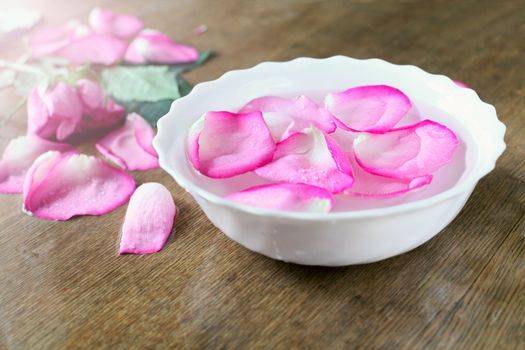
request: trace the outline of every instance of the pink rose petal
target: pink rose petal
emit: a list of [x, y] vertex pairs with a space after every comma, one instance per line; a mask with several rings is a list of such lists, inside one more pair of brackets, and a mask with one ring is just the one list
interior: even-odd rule
[[269, 130], [260, 112], [246, 113], [239, 114], [227, 112], [207, 112], [204, 116], [204, 120], [200, 119], [194, 125], [189, 135], [189, 157], [194, 167], [204, 175], [214, 178], [226, 178], [245, 173], [264, 165], [271, 161], [276, 147]]
[[[66, 156], [70, 154], [77, 154], [76, 151], [62, 153], [58, 151], [49, 151], [39, 156], [31, 165], [27, 171], [24, 179], [22, 195], [23, 203], [27, 203], [25, 199], [31, 198], [34, 191], [38, 190], [40, 184], [45, 180], [52, 169]], [[23, 209], [26, 210], [25, 204]], [[31, 205], [27, 202], [29, 206]]]
[[126, 173], [111, 166], [105, 162], [94, 157], [81, 154], [62, 154], [53, 150], [42, 155], [36, 160], [28, 171], [24, 182], [23, 205], [24, 211], [35, 217], [50, 220], [65, 220], [78, 215], [101, 215], [109, 212], [127, 202], [136, 187], [133, 178]]
[[458, 144], [458, 140], [455, 134], [445, 126], [429, 120], [424, 120], [416, 124], [392, 130], [381, 134], [362, 133], [354, 140], [354, 149], [356, 160], [366, 171], [378, 175], [399, 179], [410, 179], [431, 174], [439, 168], [449, 162]]
[[336, 129], [336, 125], [333, 117], [330, 112], [323, 108], [318, 106], [315, 102], [305, 96], [290, 99], [278, 97], [267, 96], [255, 99], [247, 103], [240, 111], [241, 113], [261, 111], [266, 122], [269, 127], [276, 142], [282, 141], [296, 132], [300, 132], [313, 125], [325, 133], [333, 133]]
[[166, 35], [160, 32], [152, 30], [143, 30], [130, 44], [125, 54], [125, 61], [136, 64], [153, 63], [167, 64], [186, 63], [193, 62], [197, 60], [199, 56], [199, 51], [192, 47], [180, 44], [174, 41]]
[[190, 128], [188, 135], [187, 143], [188, 153], [188, 158], [193, 166], [197, 170], [201, 168], [200, 164], [199, 155], [199, 137], [201, 132], [204, 125], [206, 114], [198, 119]]
[[81, 101], [76, 90], [61, 80], [55, 86], [45, 91], [40, 88], [34, 88], [28, 99], [28, 134], [35, 134], [47, 139], [55, 139], [60, 141], [64, 140], [73, 134], [79, 126], [82, 115], [82, 106]]
[[364, 197], [382, 198], [399, 196], [405, 194], [405, 193], [430, 184], [432, 177], [431, 175], [426, 175], [410, 179], [394, 179], [369, 173], [364, 170], [354, 160], [352, 161], [353, 175], [355, 180], [352, 187], [343, 192], [346, 194]]
[[83, 113], [84, 115], [81, 121], [81, 127], [84, 129], [102, 129], [116, 126], [124, 121], [126, 113], [125, 109], [114, 101], [111, 97], [106, 96], [100, 85], [94, 81], [86, 79], [82, 79], [76, 82], [76, 86], [82, 105]]
[[264, 178], [280, 182], [303, 183], [323, 188], [333, 193], [338, 193], [352, 186], [353, 182], [351, 167], [348, 157], [338, 144], [319, 130], [312, 127], [301, 133], [296, 133], [278, 144], [274, 157], [272, 162], [255, 170], [258, 175]]
[[160, 251], [164, 246], [167, 241], [172, 230], [177, 211], [176, 207], [170, 192], [162, 185], [158, 183], [145, 183], [137, 188], [131, 197], [127, 210], [122, 231], [122, 235], [119, 252], [121, 254], [147, 254]]
[[140, 19], [132, 15], [116, 13], [110, 10], [95, 7], [90, 13], [89, 18], [89, 23], [95, 32], [123, 38], [133, 37], [141, 31], [144, 25]]
[[228, 195], [226, 198], [236, 202], [255, 207], [278, 210], [287, 211], [320, 212], [328, 212], [331, 210], [333, 203], [332, 195], [324, 189], [317, 187], [304, 184], [281, 183], [277, 184], [272, 184], [253, 187], [239, 192]]
[[347, 130], [356, 131], [383, 132], [387, 131], [394, 127], [398, 122], [410, 109], [412, 105], [409, 99], [404, 93], [397, 89], [386, 85], [373, 85], [356, 87], [337, 93], [331, 93], [326, 96], [325, 101], [325, 106], [339, 121], [339, 126]]
[[31, 53], [33, 57], [38, 58], [48, 55], [52, 55], [75, 39], [86, 35], [90, 33], [90, 29], [76, 20], [72, 20], [61, 26], [44, 28], [35, 32], [30, 38]]
[[137, 142], [142, 149], [150, 154], [156, 158], [158, 158], [158, 155], [156, 151], [153, 146], [153, 139], [155, 136], [155, 131], [147, 121], [141, 117], [140, 118], [137, 114], [138, 118], [134, 118], [135, 136]]
[[56, 51], [56, 55], [65, 58], [71, 62], [77, 64], [94, 64], [113, 65], [122, 59], [126, 51], [128, 44], [123, 40], [119, 38], [104, 34], [92, 33], [73, 40], [63, 47]]
[[471, 88], [465, 83], [457, 80], [453, 80], [454, 83], [458, 86], [465, 88]]
[[106, 157], [124, 169], [129, 170], [146, 170], [158, 168], [159, 165], [157, 156], [150, 153], [152, 148], [151, 143], [154, 133], [151, 127], [144, 119], [137, 114], [133, 113], [128, 116], [125, 124], [120, 128], [110, 133], [96, 143], [96, 149]]
[[71, 151], [74, 149], [71, 145], [52, 142], [41, 138], [35, 135], [28, 135], [19, 137], [10, 141], [6, 148], [0, 161], [0, 193], [22, 193], [24, 180], [27, 171], [38, 156], [48, 151], [54, 150], [64, 152]]

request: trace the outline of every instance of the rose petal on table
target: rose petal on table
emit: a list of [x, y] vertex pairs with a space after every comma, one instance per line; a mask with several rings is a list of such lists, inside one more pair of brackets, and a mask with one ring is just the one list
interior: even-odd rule
[[132, 177], [123, 171], [113, 167], [102, 160], [94, 157], [82, 154], [62, 154], [53, 150], [42, 155], [36, 160], [28, 171], [24, 184], [23, 203], [24, 211], [33, 216], [49, 220], [65, 220], [78, 215], [103, 215], [126, 203], [135, 189], [135, 183]]
[[162, 249], [167, 241], [172, 230], [175, 218], [177, 213], [177, 209], [171, 194], [166, 187], [158, 183], [151, 182], [143, 184], [137, 188], [131, 197], [126, 213], [122, 233], [119, 254], [146, 254], [158, 252]]
[[116, 126], [124, 121], [126, 114], [125, 108], [118, 104], [110, 97], [105, 94], [101, 86], [95, 81], [87, 79], [82, 79], [76, 82], [76, 88], [82, 104], [83, 116], [80, 124], [83, 129], [102, 129]]
[[300, 133], [296, 133], [285, 140], [277, 144], [277, 148], [272, 162], [255, 170], [258, 175], [269, 180], [280, 182], [303, 183], [323, 188], [333, 193], [338, 193], [352, 186], [353, 180], [351, 166], [346, 154], [336, 142], [316, 128], [312, 127]]
[[150, 154], [156, 158], [158, 158], [158, 155], [156, 151], [153, 146], [153, 139], [155, 136], [155, 131], [147, 121], [143, 118], [137, 115], [133, 120], [135, 131], [135, 135], [137, 142], [142, 149]]
[[360, 167], [355, 160], [350, 157], [352, 164], [354, 183], [352, 187], [344, 191], [345, 194], [363, 197], [378, 198], [384, 198], [400, 196], [408, 192], [430, 184], [432, 180], [432, 175], [426, 175], [414, 178], [406, 179], [394, 179], [369, 173]]
[[341, 92], [328, 94], [325, 99], [325, 106], [339, 121], [339, 126], [347, 130], [356, 131], [383, 132], [392, 129], [412, 107], [410, 99], [402, 92], [396, 88], [384, 85], [357, 86]]
[[38, 30], [31, 35], [30, 40], [31, 53], [34, 58], [38, 58], [49, 55], [52, 55], [75, 39], [89, 34], [91, 31], [88, 27], [82, 24], [77, 20], [71, 20], [62, 25], [53, 27], [48, 27]]
[[89, 23], [95, 32], [114, 36], [122, 38], [127, 38], [132, 37], [139, 33], [143, 29], [144, 25], [142, 21], [135, 16], [127, 14], [116, 13], [110, 10], [97, 7], [92, 9], [89, 15]]
[[325, 133], [333, 133], [336, 129], [336, 125], [333, 116], [324, 108], [320, 107], [313, 101], [305, 96], [300, 96], [296, 98], [285, 98], [279, 97], [267, 96], [254, 99], [246, 104], [240, 111], [242, 113], [261, 111], [266, 122], [271, 131], [275, 141], [279, 142], [284, 140], [295, 132], [299, 132], [313, 125]]
[[187, 63], [196, 61], [199, 57], [198, 50], [190, 46], [179, 44], [163, 33], [153, 30], [143, 30], [130, 44], [125, 54], [125, 60], [131, 63], [138, 64], [151, 63], [168, 64]]
[[[63, 153], [59, 151], [49, 151], [38, 156], [28, 169], [24, 178], [22, 195], [23, 203], [26, 203], [26, 199], [31, 197], [33, 193], [56, 165], [69, 153], [76, 153], [76, 151], [68, 152]], [[28, 209], [31, 209], [31, 204], [27, 202]], [[26, 211], [26, 205], [24, 205], [24, 211]]]
[[40, 87], [34, 88], [29, 97], [27, 105], [28, 115], [28, 134], [35, 134], [47, 139], [55, 139], [60, 141], [64, 140], [73, 134], [77, 129], [80, 123], [82, 116], [82, 103], [75, 88], [74, 88], [62, 81], [58, 81], [55, 85], [45, 91]]
[[329, 212], [333, 204], [333, 199], [331, 193], [322, 188], [304, 184], [286, 183], [278, 183], [258, 186], [228, 195], [227, 199], [250, 206], [261, 208], [288, 211], [311, 212]]
[[361, 133], [354, 141], [355, 158], [359, 165], [369, 173], [399, 179], [409, 179], [431, 174], [450, 161], [459, 141], [454, 132], [443, 125], [429, 120], [424, 120], [416, 124], [392, 130], [381, 134]]
[[126, 51], [128, 44], [123, 40], [119, 38], [104, 34], [92, 33], [73, 40], [63, 47], [56, 51], [56, 55], [65, 58], [71, 62], [77, 64], [92, 64], [113, 65], [122, 59]]
[[[124, 125], [120, 128], [110, 133], [96, 143], [97, 150], [120, 167], [126, 170], [145, 170], [154, 169], [159, 167], [158, 158], [143, 147], [152, 148], [151, 143], [154, 133], [151, 127], [145, 120], [136, 113], [133, 113], [128, 116]], [[151, 134], [145, 136], [146, 132]], [[149, 147], [147, 144], [149, 138]]]
[[73, 151], [73, 147], [67, 144], [52, 142], [41, 138], [35, 135], [27, 135], [18, 137], [10, 141], [5, 150], [0, 161], [0, 193], [22, 193], [24, 180], [27, 171], [36, 159], [42, 154], [52, 150], [64, 152]]
[[213, 112], [206, 112], [202, 120], [198, 120], [192, 127], [189, 136], [188, 156], [196, 169], [204, 175], [214, 178], [226, 178], [248, 172], [266, 164], [272, 160], [276, 147], [269, 130], [260, 112], [247, 113]]

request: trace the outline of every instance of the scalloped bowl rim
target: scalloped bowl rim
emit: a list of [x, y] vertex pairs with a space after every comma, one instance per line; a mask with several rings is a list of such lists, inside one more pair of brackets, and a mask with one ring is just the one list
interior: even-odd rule
[[[474, 90], [457, 86], [450, 78], [444, 75], [429, 73], [414, 65], [404, 65], [394, 64], [378, 58], [358, 59], [340, 55], [324, 58], [300, 57], [286, 61], [266, 61], [249, 68], [228, 71], [215, 80], [203, 82], [196, 85], [189, 94], [176, 100], [172, 104], [168, 113], [159, 119], [157, 126], [158, 131], [153, 141], [154, 147], [158, 153], [160, 166], [172, 176], [179, 185], [188, 191], [216, 204], [255, 215], [279, 218], [286, 218], [306, 220], [326, 220], [375, 217], [422, 209], [468, 191], [475, 186], [478, 181], [495, 168], [496, 161], [504, 151], [506, 147], [504, 137], [506, 126], [498, 119], [494, 106], [482, 101]], [[312, 62], [343, 59], [348, 60], [366, 62], [376, 62], [387, 65], [395, 69], [408, 69], [415, 70], [426, 75], [431, 79], [444, 79], [451, 84], [451, 88], [457, 88], [456, 94], [470, 95], [476, 99], [476, 103], [482, 104], [484, 108], [489, 108], [494, 115], [492, 121], [496, 127], [493, 131], [501, 136], [500, 144], [494, 145], [494, 151], [492, 158], [488, 158], [484, 163], [478, 160], [474, 170], [464, 179], [449, 189], [427, 198], [381, 208], [377, 208], [339, 212], [318, 213], [282, 211], [253, 207], [237, 203], [210, 192], [193, 183], [191, 179], [186, 178], [179, 170], [168, 163], [165, 154], [162, 150], [162, 143], [170, 143], [167, 127], [168, 119], [180, 108], [206, 90], [213, 89], [214, 85], [222, 83], [228, 80], [233, 76], [245, 73], [254, 70], [259, 70], [268, 66], [275, 66], [300, 63], [306, 61]]]

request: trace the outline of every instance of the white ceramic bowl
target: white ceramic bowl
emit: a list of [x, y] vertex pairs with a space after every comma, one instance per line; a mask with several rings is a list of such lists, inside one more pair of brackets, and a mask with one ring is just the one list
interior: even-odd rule
[[[453, 220], [462, 208], [479, 180], [493, 169], [497, 159], [505, 149], [504, 137], [505, 127], [498, 119], [493, 106], [483, 102], [473, 90], [456, 86], [448, 77], [428, 73], [415, 66], [392, 64], [379, 59], [360, 60], [342, 56], [336, 56], [325, 59], [299, 58], [286, 62], [266, 62], [249, 69], [228, 72], [216, 80], [198, 84], [189, 95], [174, 102], [168, 114], [159, 121], [154, 146], [159, 155], [161, 167], [194, 197], [211, 222], [231, 238], [249, 249], [273, 258], [300, 264], [333, 266], [368, 263], [388, 258], [415, 248], [434, 236]], [[428, 189], [379, 205], [356, 201], [352, 211], [313, 214], [309, 213], [281, 212], [250, 207], [225, 200], [222, 195], [228, 190], [194, 171], [186, 158], [186, 136], [191, 124], [205, 112], [213, 110], [235, 110], [251, 99], [266, 95], [294, 95], [342, 90], [355, 85], [386, 84], [399, 88], [411, 98], [415, 106], [412, 112], [446, 124], [458, 133], [462, 141], [461, 156], [442, 169]], [[229, 188], [243, 188], [243, 176], [228, 183]], [[355, 209], [362, 203], [363, 210]]]

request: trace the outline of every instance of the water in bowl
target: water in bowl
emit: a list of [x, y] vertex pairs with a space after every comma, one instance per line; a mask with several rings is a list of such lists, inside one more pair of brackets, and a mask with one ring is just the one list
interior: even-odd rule
[[[335, 195], [335, 203], [332, 212], [352, 211], [376, 208], [382, 208], [397, 205], [428, 198], [451, 188], [460, 181], [466, 174], [466, 170], [474, 161], [477, 155], [471, 150], [466, 147], [471, 136], [458, 120], [435, 106], [419, 101], [412, 101], [414, 106], [398, 125], [400, 126], [412, 124], [424, 119], [429, 119], [444, 124], [455, 132], [460, 142], [450, 163], [444, 166], [433, 174], [433, 179], [431, 184], [396, 197], [388, 198], [374, 198], [349, 195]], [[254, 186], [271, 183], [253, 173], [249, 173], [226, 179], [211, 179], [199, 174], [191, 167], [190, 172], [194, 173], [194, 180], [199, 186], [216, 195], [223, 196]], [[322, 105], [325, 92], [311, 92], [306, 95]], [[293, 97], [294, 95], [282, 96], [285, 97]]]

